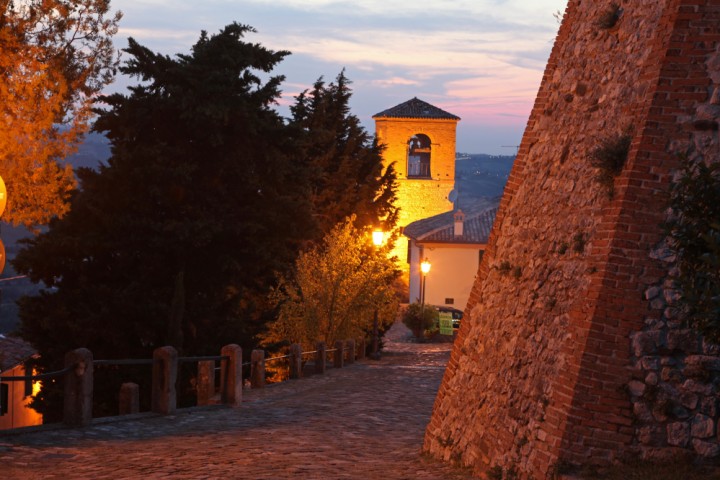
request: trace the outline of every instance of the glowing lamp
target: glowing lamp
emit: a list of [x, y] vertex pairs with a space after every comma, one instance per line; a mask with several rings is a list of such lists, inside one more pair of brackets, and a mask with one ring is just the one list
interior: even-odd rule
[[384, 238], [384, 232], [380, 230], [375, 230], [372, 232], [372, 236], [373, 244], [376, 246], [380, 246], [383, 244]]
[[421, 264], [421, 270], [423, 274], [427, 274], [430, 270], [431, 268], [431, 264], [428, 260], [427, 257]]

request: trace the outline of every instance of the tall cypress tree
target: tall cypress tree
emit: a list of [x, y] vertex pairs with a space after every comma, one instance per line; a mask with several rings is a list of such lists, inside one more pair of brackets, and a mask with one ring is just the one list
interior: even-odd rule
[[319, 228], [318, 237], [322, 237], [348, 216], [356, 215], [356, 227], [374, 226], [389, 231], [396, 225], [398, 210], [393, 204], [396, 198], [396, 175], [393, 166], [383, 167], [382, 147], [367, 133], [356, 116], [350, 113], [349, 101], [352, 94], [350, 83], [343, 70], [332, 83], [326, 84], [321, 77], [311, 89], [300, 94], [291, 108], [293, 126], [297, 128], [300, 136], [298, 152], [312, 177], [311, 185], [312, 189], [311, 198], [313, 209]]
[[[272, 76], [263, 84], [257, 72], [270, 72], [289, 52], [272, 50], [242, 40], [253, 28], [233, 23], [214, 36], [203, 33], [190, 53], [171, 57], [153, 53], [130, 38], [129, 59], [120, 70], [143, 81], [126, 95], [117, 94], [101, 98], [108, 108], [100, 111], [94, 130], [106, 132], [112, 144], [112, 157], [98, 171], [80, 170], [81, 191], [74, 198], [70, 213], [52, 223], [48, 232], [28, 241], [14, 263], [17, 269], [52, 288], [21, 302], [21, 335], [39, 348], [43, 369], [57, 368], [66, 350], [86, 346], [99, 358], [149, 357], [155, 347], [171, 344], [185, 354], [207, 354], [230, 342], [250, 347], [261, 323], [259, 302], [263, 301], [277, 273], [291, 267], [301, 242], [309, 236], [311, 221], [305, 170], [291, 159], [292, 146], [287, 127], [272, 107], [279, 95], [280, 76]], [[54, 412], [51, 394], [45, 392], [36, 404], [46, 412]]]

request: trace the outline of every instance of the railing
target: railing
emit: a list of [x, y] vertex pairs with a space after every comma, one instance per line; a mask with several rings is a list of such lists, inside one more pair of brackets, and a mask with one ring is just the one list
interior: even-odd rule
[[408, 170], [407, 176], [411, 178], [431, 178], [430, 164], [429, 161], [424, 162], [408, 162], [407, 166]]
[[[249, 379], [251, 388], [262, 388], [266, 381], [265, 363], [288, 358], [290, 364], [289, 379], [298, 379], [303, 377], [303, 356], [314, 355], [314, 373], [321, 374], [326, 372], [328, 354], [333, 353], [333, 368], [343, 368], [346, 361], [350, 365], [357, 358], [365, 358], [365, 343], [363, 338], [358, 352], [355, 340], [337, 341], [333, 349], [327, 349], [325, 342], [318, 342], [314, 351], [304, 352], [299, 344], [292, 344], [287, 355], [265, 359], [265, 350], [252, 350], [249, 362], [242, 363], [242, 348], [234, 344], [223, 346], [219, 356], [179, 357], [175, 348], [168, 346], [157, 348], [153, 353], [153, 359], [94, 360], [91, 350], [80, 348], [67, 353], [64, 360], [65, 368], [58, 371], [26, 376], [0, 376], [0, 381], [33, 381], [64, 377], [63, 423], [70, 426], [86, 426], [92, 422], [94, 366], [152, 365], [151, 412], [168, 415], [177, 411], [177, 397], [176, 386], [179, 363], [194, 362], [198, 364], [196, 388], [197, 405], [211, 405], [218, 392], [222, 404], [237, 407], [241, 406], [243, 385], [243, 367], [250, 367]], [[134, 383], [123, 383], [120, 388], [119, 401], [119, 415], [139, 413], [139, 386]], [[220, 370], [219, 393], [216, 389], [215, 371]], [[222, 364], [218, 370], [215, 365], [218, 360]]]

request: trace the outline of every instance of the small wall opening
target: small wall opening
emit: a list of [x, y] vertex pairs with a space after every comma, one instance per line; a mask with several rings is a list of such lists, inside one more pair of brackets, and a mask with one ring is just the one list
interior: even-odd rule
[[431, 143], [429, 137], [423, 134], [416, 134], [411, 137], [408, 142], [407, 171], [408, 178], [431, 178], [430, 161], [431, 163]]

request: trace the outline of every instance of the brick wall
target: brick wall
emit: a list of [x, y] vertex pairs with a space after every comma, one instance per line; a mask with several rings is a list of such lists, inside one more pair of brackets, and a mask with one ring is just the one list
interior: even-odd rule
[[[546, 478], [562, 463], [608, 463], [627, 453], [656, 457], [683, 447], [700, 455], [718, 455], [717, 420], [717, 390], [708, 379], [702, 386], [682, 372], [689, 355], [702, 356], [691, 365], [716, 365], [707, 359], [718, 352], [698, 338], [694, 342], [667, 344], [667, 338], [692, 336], [680, 328], [658, 296], [671, 297], [668, 276], [673, 258], [662, 254], [662, 224], [666, 214], [668, 191], [680, 149], [692, 150], [699, 161], [718, 161], [717, 131], [693, 131], [692, 124], [704, 115], [717, 119], [720, 110], [711, 106], [720, 77], [718, 56], [720, 0], [624, 0], [617, 24], [607, 29], [599, 24], [613, 2], [571, 0], [554, 46], [500, 208], [461, 328], [426, 433], [425, 450], [439, 457], [473, 466], [479, 475], [496, 466], [518, 472], [522, 478]], [[632, 142], [626, 165], [614, 182], [613, 196], [595, 179], [596, 173], [587, 156], [600, 145], [623, 134], [631, 135]], [[684, 394], [694, 394], [677, 418], [655, 416], [658, 390], [679, 405]], [[662, 365], [673, 363], [678, 371], [672, 382], [662, 380]]]

